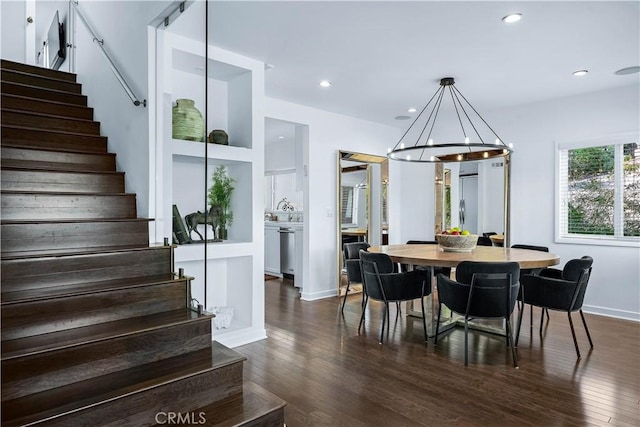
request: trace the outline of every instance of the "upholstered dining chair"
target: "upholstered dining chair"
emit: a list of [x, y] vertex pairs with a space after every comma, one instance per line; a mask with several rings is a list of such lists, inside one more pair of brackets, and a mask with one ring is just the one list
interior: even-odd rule
[[[549, 248], [545, 246], [541, 246], [525, 244], [515, 244], [510, 247], [512, 248], [519, 249], [534, 250], [544, 252], [549, 252]], [[534, 269], [520, 269], [520, 277], [526, 274], [533, 274], [535, 275], [542, 271], [542, 268], [538, 268]], [[544, 316], [546, 315], [548, 321], [549, 317], [548, 311], [543, 307], [541, 313], [540, 330], [540, 334], [542, 331], [544, 320]], [[524, 310], [524, 305], [522, 302], [522, 286], [521, 288], [518, 297], [519, 310]], [[533, 329], [533, 306], [530, 306], [530, 329]]]
[[493, 244], [490, 238], [490, 237], [483, 236], [479, 236], [477, 241], [477, 245], [480, 246], [493, 246]]
[[[359, 255], [360, 255], [360, 250], [366, 250], [371, 246], [365, 242], [344, 243], [344, 262], [346, 270], [347, 286], [345, 292], [341, 310], [343, 312], [349, 291], [352, 283], [362, 283]], [[362, 300], [362, 304], [364, 307], [365, 294], [363, 289]]]
[[385, 324], [389, 321], [389, 303], [421, 299], [422, 319], [425, 344], [427, 343], [426, 313], [424, 306], [424, 297], [431, 294], [431, 276], [429, 271], [419, 270], [404, 272], [394, 272], [394, 265], [390, 257], [383, 253], [372, 253], [360, 250], [360, 261], [365, 293], [365, 300], [358, 330], [359, 334], [363, 324], [367, 305], [369, 298], [384, 302], [385, 308], [382, 321], [379, 343], [383, 343]]
[[[578, 360], [581, 356], [571, 316], [572, 312], [579, 311], [590, 346], [593, 349], [593, 344], [582, 310], [583, 302], [592, 269], [593, 259], [589, 256], [584, 256], [579, 259], [573, 259], [567, 262], [562, 270], [551, 268], [544, 269], [537, 275], [523, 275], [521, 279], [523, 303], [549, 309], [567, 312], [570, 327]], [[520, 329], [522, 321], [522, 310], [519, 316], [518, 331], [516, 335], [516, 346], [519, 339]]]
[[515, 262], [482, 262], [462, 261], [456, 268], [456, 280], [452, 280], [440, 273], [437, 277], [437, 285], [439, 305], [435, 341], [437, 346], [442, 306], [443, 304], [452, 311], [464, 316], [465, 333], [464, 348], [464, 366], [468, 365], [468, 321], [473, 318], [501, 318], [505, 320], [506, 336], [506, 343], [511, 349], [514, 367], [518, 367], [511, 323], [511, 316], [514, 308], [519, 287], [519, 265]]

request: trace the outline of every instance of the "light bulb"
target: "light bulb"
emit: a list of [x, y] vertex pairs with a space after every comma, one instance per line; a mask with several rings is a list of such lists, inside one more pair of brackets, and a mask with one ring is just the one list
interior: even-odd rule
[[484, 158], [488, 158], [488, 152], [484, 152], [483, 155]]
[[435, 161], [435, 157], [433, 156], [432, 156], [430, 157], [430, 161], [433, 161], [431, 162]]
[[469, 137], [465, 137], [464, 142], [465, 144], [469, 144], [470, 142], [470, 141]]
[[390, 153], [392, 150], [389, 146], [387, 149], [387, 153]]
[[411, 160], [411, 156], [409, 155], [407, 155], [406, 158], [406, 160], [410, 161]]
[[405, 148], [405, 144], [403, 143], [400, 144], [400, 149], [404, 149]]
[[510, 143], [508, 144], [509, 148], [513, 148], [513, 143]]
[[500, 145], [501, 142], [500, 139], [496, 138], [495, 143], [495, 145]]
[[409, 108], [408, 111], [409, 113], [413, 113], [417, 111], [416, 108]]
[[324, 80], [320, 82], [320, 86], [324, 88], [327, 88], [331, 86], [333, 84], [330, 81]]
[[433, 145], [433, 139], [430, 138], [428, 141], [428, 145]]
[[514, 14], [510, 14], [502, 18], [502, 21], [506, 23], [514, 23], [520, 21], [522, 18], [522, 14], [518, 13], [512, 13]]
[[460, 161], [461, 161], [463, 157], [460, 153], [457, 157], [457, 160]]
[[392, 153], [390, 156], [390, 158], [395, 158], [395, 153]]

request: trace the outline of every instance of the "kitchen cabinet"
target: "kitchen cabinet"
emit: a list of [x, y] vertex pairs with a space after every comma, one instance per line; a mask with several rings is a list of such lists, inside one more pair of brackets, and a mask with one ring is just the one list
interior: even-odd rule
[[[262, 184], [264, 173], [264, 63], [167, 31], [158, 33], [156, 62], [158, 66], [156, 96], [158, 100], [155, 153], [156, 162], [150, 176], [150, 182], [156, 182], [152, 196], [157, 207], [154, 235], [157, 243], [172, 235], [172, 205], [177, 205], [183, 217], [190, 212], [207, 210], [205, 194], [212, 184], [212, 175], [217, 166], [224, 166], [235, 181], [235, 190], [230, 203], [234, 219], [228, 230], [228, 240], [221, 242], [198, 242], [178, 246], [175, 251], [175, 269], [183, 268], [186, 275], [193, 276], [191, 295], [209, 311], [215, 306], [234, 308], [234, 318], [229, 328], [214, 330], [214, 339], [229, 347], [234, 347], [266, 338], [264, 319], [264, 229]], [[206, 134], [215, 129], [225, 129], [229, 136], [228, 145], [172, 139], [172, 107], [179, 98], [193, 99], [201, 114], [208, 113]], [[207, 62], [209, 73], [206, 78], [202, 70]], [[208, 90], [205, 94], [205, 78]], [[213, 237], [209, 226], [209, 238]]]
[[293, 227], [294, 231], [295, 247], [295, 255], [294, 268], [295, 272], [294, 279], [294, 286], [298, 288], [302, 291], [303, 285], [303, 254], [304, 242], [303, 238], [304, 234], [303, 231], [304, 229], [302, 225], [297, 225]]

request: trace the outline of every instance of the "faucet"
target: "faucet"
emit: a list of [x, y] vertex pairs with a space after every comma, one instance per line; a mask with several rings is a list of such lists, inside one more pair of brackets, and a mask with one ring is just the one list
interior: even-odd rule
[[280, 210], [280, 209], [282, 205], [282, 209], [284, 212], [288, 211], [292, 212], [295, 211], [295, 207], [288, 201], [286, 197], [285, 196], [277, 205], [276, 210]]

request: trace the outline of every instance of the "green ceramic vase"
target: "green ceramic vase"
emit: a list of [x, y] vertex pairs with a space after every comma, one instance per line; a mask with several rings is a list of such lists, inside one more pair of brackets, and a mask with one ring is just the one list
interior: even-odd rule
[[194, 105], [194, 101], [190, 99], [177, 99], [176, 104], [172, 110], [172, 138], [177, 139], [204, 142], [205, 133], [203, 117], [198, 109]]

